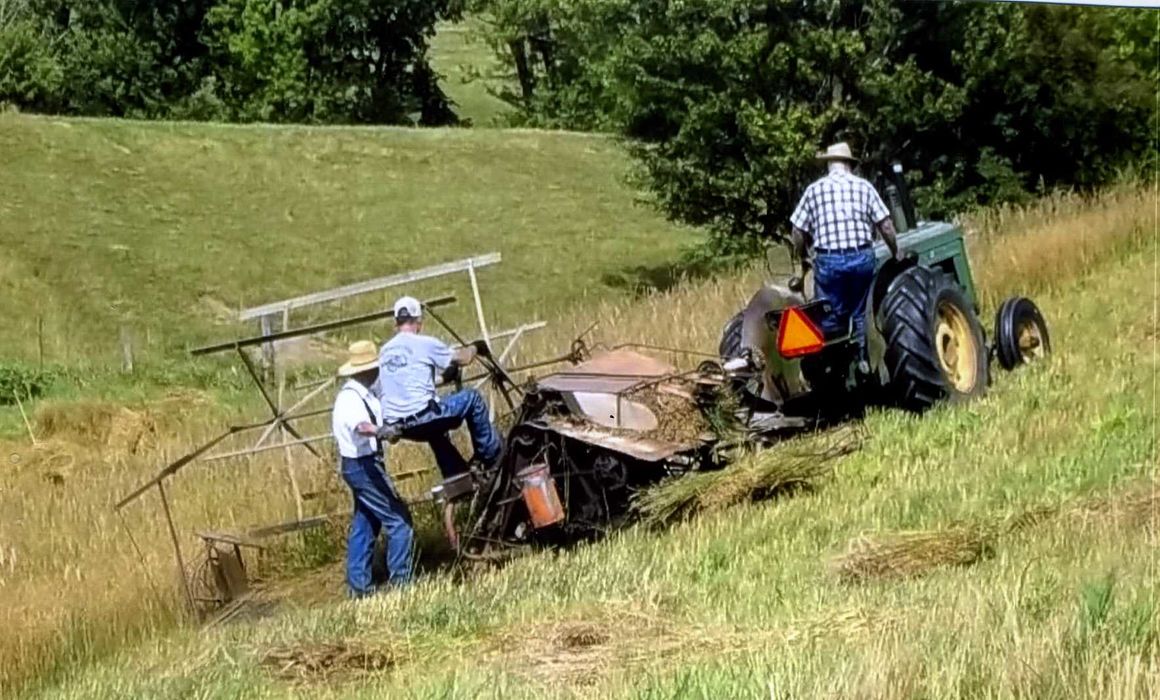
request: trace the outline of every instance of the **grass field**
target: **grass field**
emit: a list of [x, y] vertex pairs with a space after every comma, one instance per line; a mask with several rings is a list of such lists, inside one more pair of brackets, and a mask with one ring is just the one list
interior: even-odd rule
[[[619, 293], [618, 279], [632, 276], [634, 267], [671, 264], [681, 248], [697, 240], [693, 232], [667, 224], [651, 210], [634, 204], [635, 194], [624, 186], [625, 160], [612, 142], [597, 136], [529, 131], [281, 128], [54, 119], [0, 114], [0, 192], [0, 244], [5, 252], [0, 262], [0, 346], [9, 359], [37, 360], [43, 345], [46, 363], [116, 364], [122, 325], [136, 337], [140, 359], [173, 358], [188, 344], [229, 338], [238, 329], [227, 324], [232, 310], [356, 281], [495, 251], [505, 256], [502, 265], [480, 271], [490, 322], [503, 326], [559, 314], [570, 305]], [[466, 275], [411, 288], [420, 294], [469, 293]], [[333, 315], [383, 306], [397, 291], [324, 312]], [[461, 303], [452, 317], [470, 319], [469, 303]]]
[[505, 116], [513, 111], [511, 106], [493, 95], [491, 91], [513, 86], [514, 81], [505, 77], [503, 68], [492, 50], [479, 34], [479, 19], [472, 18], [458, 23], [445, 23], [439, 26], [430, 48], [432, 66], [442, 77], [440, 85], [453, 102], [456, 114], [474, 126], [501, 126]]
[[[142, 553], [135, 550], [107, 505], [162, 462], [211, 432], [227, 416], [206, 397], [189, 393], [143, 407], [48, 402], [39, 409], [40, 446], [3, 445], [22, 459], [0, 479], [6, 500], [0, 584], [8, 635], [0, 644], [0, 684], [35, 680], [20, 693], [28, 697], [703, 697], [1148, 697], [1159, 693], [1154, 500], [1143, 513], [1126, 506], [1154, 488], [1156, 323], [1152, 306], [1125, 302], [1155, 294], [1154, 191], [1123, 188], [1092, 201], [1059, 196], [1029, 211], [992, 211], [969, 222], [971, 253], [989, 314], [1000, 294], [1034, 293], [1052, 324], [1057, 355], [1043, 366], [997, 378], [987, 398], [965, 406], [941, 408], [920, 419], [889, 411], [874, 412], [862, 426], [869, 439], [812, 493], [767, 503], [741, 503], [660, 532], [637, 529], [566, 553], [529, 558], [467, 582], [434, 573], [408, 593], [354, 603], [287, 604], [271, 619], [197, 633], [174, 628], [177, 596], [163, 527], [153, 503], [131, 509], [126, 520]], [[597, 341], [639, 340], [710, 349], [724, 320], [761, 278], [756, 270], [630, 301], [589, 303], [528, 345], [530, 355], [557, 348], [595, 316]], [[992, 556], [974, 564], [904, 580], [843, 582], [831, 562], [860, 534], [990, 527], [1045, 506], [1063, 506], [1065, 513], [987, 542]], [[187, 471], [172, 486], [179, 526], [238, 528], [287, 516], [291, 510], [279, 457]], [[308, 577], [309, 600], [339, 600], [342, 574], [331, 566]], [[407, 469], [427, 459], [422, 452], [395, 451], [391, 469]], [[1068, 510], [1066, 503], [1108, 497], [1111, 505]], [[310, 472], [313, 480], [333, 478], [324, 467]]]

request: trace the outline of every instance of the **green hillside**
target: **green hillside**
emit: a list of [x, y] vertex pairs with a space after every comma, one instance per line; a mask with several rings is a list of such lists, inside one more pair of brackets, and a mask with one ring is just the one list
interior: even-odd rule
[[[546, 318], [582, 298], [608, 296], [633, 268], [669, 263], [696, 234], [666, 224], [624, 185], [626, 161], [615, 144], [603, 138], [579, 134], [489, 130], [412, 130], [389, 128], [299, 128], [59, 119], [0, 114], [0, 242], [5, 254], [0, 260], [0, 348], [8, 357], [35, 358], [38, 323], [43, 323], [47, 360], [114, 359], [119, 326], [128, 324], [142, 344], [141, 352], [171, 356], [186, 344], [229, 336], [221, 324], [231, 310], [368, 278], [493, 251], [503, 253], [504, 263], [479, 274], [492, 322], [506, 324], [535, 317]], [[464, 279], [417, 288], [422, 293], [467, 292]], [[378, 306], [387, 300], [381, 297], [360, 302]]]
[[513, 111], [512, 107], [492, 94], [489, 90], [516, 86], [508, 84], [515, 81], [503, 78], [504, 68], [478, 31], [480, 20], [472, 18], [456, 23], [445, 23], [440, 25], [430, 47], [431, 66], [441, 75], [440, 86], [454, 103], [454, 110], [458, 116], [476, 126], [494, 126], [507, 114]]
[[[1156, 319], [1129, 300], [1155, 282], [1153, 193], [1141, 189], [1090, 200], [1055, 200], [981, 228], [971, 245], [980, 283], [989, 292], [1032, 294], [1051, 323], [1054, 356], [1015, 373], [997, 372], [987, 395], [969, 404], [939, 407], [922, 417], [876, 409], [860, 424], [861, 448], [834, 463], [834, 473], [814, 488], [756, 503], [744, 498], [665, 529], [636, 528], [556, 554], [541, 553], [469, 576], [430, 572], [414, 587], [351, 603], [339, 600], [342, 572], [337, 564], [307, 580], [315, 606], [285, 605], [269, 617], [165, 634], [97, 652], [81, 643], [55, 652], [73, 663], [24, 692], [27, 698], [216, 697], [243, 698], [936, 698], [1153, 698], [1160, 694], [1160, 607], [1156, 595], [1155, 539], [1160, 502], [1155, 486], [1155, 357]], [[645, 335], [664, 343], [699, 343], [715, 334], [715, 323], [678, 324], [690, 309], [708, 310], [713, 320], [727, 316], [750, 281], [740, 276], [691, 284], [633, 305], [592, 308], [618, 317], [624, 340]], [[842, 577], [835, 560], [851, 551], [885, 560], [886, 569]], [[186, 474], [181, 505], [188, 523], [202, 483]], [[168, 570], [159, 522], [151, 550], [158, 571]], [[916, 531], [924, 540], [895, 551], [878, 544]], [[128, 586], [93, 587], [111, 603]], [[778, 460], [782, 446], [756, 454], [753, 460]], [[114, 571], [95, 566], [92, 581], [112, 580]], [[144, 604], [118, 600], [121, 615]], [[1055, 274], [1039, 273], [1047, 260]]]

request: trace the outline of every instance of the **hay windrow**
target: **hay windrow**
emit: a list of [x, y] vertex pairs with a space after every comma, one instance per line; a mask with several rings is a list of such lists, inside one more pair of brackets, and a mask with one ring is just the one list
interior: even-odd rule
[[263, 653], [260, 658], [261, 665], [277, 677], [286, 681], [310, 683], [332, 682], [338, 680], [351, 680], [386, 671], [397, 665], [403, 659], [398, 652], [386, 646], [373, 646], [353, 641], [339, 641], [324, 643], [287, 645], [272, 648]]
[[835, 574], [847, 581], [913, 577], [949, 566], [969, 566], [992, 555], [1000, 539], [1053, 522], [1064, 522], [1078, 527], [1105, 526], [1132, 528], [1155, 528], [1160, 520], [1160, 485], [1149, 481], [1126, 488], [1118, 494], [1085, 497], [1064, 505], [1033, 507], [994, 523], [937, 530], [864, 535], [850, 541], [846, 552], [832, 561]]
[[722, 470], [693, 473], [663, 482], [642, 493], [634, 503], [634, 507], [648, 525], [660, 525], [688, 518], [700, 513], [717, 511], [746, 500], [763, 497], [787, 488], [809, 484], [830, 473], [836, 459], [857, 449], [861, 441], [859, 432], [850, 426], [827, 433], [793, 440], [759, 453], [747, 455]]
[[536, 624], [518, 624], [497, 634], [491, 641], [491, 651], [484, 656], [489, 662], [550, 688], [591, 686], [609, 674], [640, 672], [650, 667], [671, 665], [678, 658], [718, 658], [782, 644], [812, 644], [827, 638], [855, 638], [869, 634], [880, 634], [894, 625], [900, 617], [889, 611], [853, 609], [798, 619], [776, 628], [758, 629], [675, 620], [658, 610], [643, 610], [638, 606], [619, 602], [604, 608], [586, 611], [582, 616]]
[[839, 577], [847, 581], [889, 578], [907, 578], [927, 573], [940, 568], [968, 566], [994, 554], [994, 538], [985, 531], [969, 528], [956, 528], [949, 530], [905, 532], [874, 536], [861, 536], [851, 541], [846, 553], [834, 560], [833, 565]]

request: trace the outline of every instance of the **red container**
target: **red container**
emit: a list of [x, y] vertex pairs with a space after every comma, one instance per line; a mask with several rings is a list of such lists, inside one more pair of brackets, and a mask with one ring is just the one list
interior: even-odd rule
[[531, 518], [533, 526], [538, 529], [559, 523], [565, 519], [565, 513], [547, 463], [531, 466], [516, 474], [522, 486], [522, 496]]

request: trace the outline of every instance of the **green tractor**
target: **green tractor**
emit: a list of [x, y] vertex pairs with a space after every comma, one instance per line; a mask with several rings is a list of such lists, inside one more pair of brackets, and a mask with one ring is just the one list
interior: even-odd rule
[[828, 302], [813, 299], [811, 274], [765, 285], [724, 327], [719, 350], [741, 401], [768, 421], [796, 427], [805, 419], [847, 416], [868, 404], [892, 405], [920, 412], [941, 401], [960, 401], [982, 394], [989, 383], [992, 359], [1008, 370], [1050, 353], [1049, 330], [1036, 304], [1024, 297], [1007, 298], [998, 310], [991, 345], [979, 319], [979, 306], [961, 229], [946, 222], [916, 222], [900, 169], [897, 165], [884, 189], [905, 261], [895, 260], [880, 240], [875, 246], [877, 269], [865, 310], [870, 373], [857, 372], [857, 350], [849, 331], [826, 334], [821, 320], [831, 313]]

